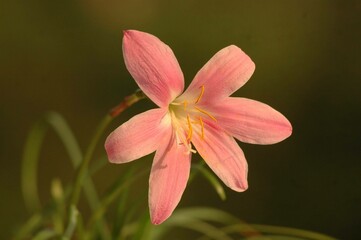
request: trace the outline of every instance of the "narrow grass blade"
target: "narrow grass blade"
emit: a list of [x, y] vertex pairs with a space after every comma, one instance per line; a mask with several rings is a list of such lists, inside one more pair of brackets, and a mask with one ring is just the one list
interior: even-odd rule
[[118, 179], [118, 180], [111, 189], [106, 196], [104, 196], [99, 206], [93, 213], [93, 214], [90, 219], [88, 225], [88, 230], [92, 230], [94, 226], [98, 221], [102, 219], [110, 204], [114, 202], [126, 188], [127, 188], [137, 179], [149, 171], [143, 171], [134, 176], [132, 176], [135, 170], [136, 169], [132, 169], [128, 171], [127, 172], [127, 173]]
[[220, 182], [218, 178], [208, 169], [203, 165], [200, 165], [196, 167], [205, 178], [211, 184], [218, 195], [222, 200], [224, 200], [226, 199], [226, 195], [222, 184]]
[[[74, 135], [69, 126], [63, 117], [59, 114], [55, 112], [50, 112], [45, 115], [45, 120], [54, 130], [57, 134], [64, 145], [65, 148], [74, 167], [77, 168], [80, 164], [83, 158], [82, 152], [76, 139]], [[84, 184], [84, 191], [87, 199], [92, 210], [96, 208], [99, 203], [99, 198], [96, 192], [94, 185], [88, 177]]]
[[[159, 239], [174, 227], [181, 227], [191, 229], [199, 232], [213, 239], [217, 239], [221, 238], [228, 237], [224, 231], [218, 229], [207, 222], [212, 222], [224, 224], [234, 224], [239, 222], [239, 220], [230, 214], [219, 210], [208, 208], [195, 207], [193, 208], [189, 208], [176, 210], [168, 220], [161, 225], [154, 228], [152, 234], [153, 234], [152, 239]], [[208, 231], [211, 231], [211, 236]]]
[[251, 224], [252, 227], [263, 233], [268, 234], [272, 234], [285, 236], [290, 236], [297, 237], [310, 240], [336, 240], [335, 238], [319, 233], [314, 232], [310, 231], [292, 228], [287, 227], [264, 225]]
[[168, 226], [159, 225], [161, 226], [153, 227], [152, 236], [150, 239], [162, 239], [163, 236], [169, 231], [173, 228], [178, 227], [184, 228], [198, 232], [202, 234], [203, 235], [205, 235], [211, 239], [224, 240], [232, 240], [232, 239], [227, 233], [220, 229], [207, 222], [195, 219], [184, 218], [182, 217], [172, 218], [168, 219], [166, 223], [162, 223], [167, 225]]
[[59, 235], [54, 231], [50, 229], [46, 229], [42, 231], [37, 234], [33, 239], [34, 240], [44, 240], [53, 239]]
[[34, 213], [39, 210], [41, 206], [38, 193], [37, 182], [37, 173], [40, 150], [47, 128], [47, 126], [44, 121], [37, 121], [33, 126], [30, 131], [26, 140], [25, 146], [23, 154], [22, 163], [21, 175], [22, 191], [26, 207], [30, 213]]

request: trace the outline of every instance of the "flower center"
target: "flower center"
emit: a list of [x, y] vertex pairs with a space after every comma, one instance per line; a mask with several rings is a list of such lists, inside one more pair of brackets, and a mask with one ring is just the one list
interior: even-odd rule
[[171, 116], [173, 128], [175, 129], [176, 134], [178, 143], [186, 146], [189, 152], [197, 152], [192, 148], [190, 143], [194, 134], [198, 134], [203, 141], [205, 138], [204, 123], [203, 119], [208, 118], [216, 122], [217, 122], [216, 118], [208, 112], [200, 107], [199, 103], [201, 100], [205, 90], [203, 84], [200, 88], [200, 93], [196, 98], [188, 100], [188, 99], [180, 101], [176, 99], [171, 103], [169, 107], [169, 111]]

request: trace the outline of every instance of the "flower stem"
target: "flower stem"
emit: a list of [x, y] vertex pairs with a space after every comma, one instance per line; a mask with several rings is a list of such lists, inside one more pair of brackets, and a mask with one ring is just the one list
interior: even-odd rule
[[124, 111], [126, 109], [135, 103], [142, 99], [146, 98], [146, 96], [139, 88], [135, 93], [129, 96], [125, 97], [125, 98], [122, 102], [112, 109], [109, 113], [110, 117], [114, 118]]
[[[102, 120], [98, 126], [88, 147], [85, 154], [80, 166], [77, 171], [74, 187], [73, 187], [70, 198], [70, 206], [76, 207], [78, 203], [82, 186], [87, 175], [89, 163], [93, 156], [96, 147], [107, 126], [110, 124], [113, 119], [129, 107], [140, 100], [146, 98], [142, 91], [138, 90], [133, 94], [129, 96], [125, 97], [125, 99], [117, 106], [110, 111]], [[68, 210], [71, 211], [71, 208]]]
[[75, 206], [76, 206], [79, 200], [80, 193], [87, 171], [89, 163], [93, 155], [96, 146], [105, 129], [113, 119], [110, 115], [106, 115], [102, 120], [99, 125], [88, 147], [85, 155], [77, 172], [75, 183], [73, 190], [71, 194], [70, 206], [74, 205]]

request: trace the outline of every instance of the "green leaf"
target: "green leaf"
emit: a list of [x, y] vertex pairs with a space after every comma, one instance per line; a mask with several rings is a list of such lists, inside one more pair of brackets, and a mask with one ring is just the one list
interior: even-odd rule
[[281, 235], [285, 237], [297, 237], [302, 239], [317, 240], [336, 240], [335, 238], [319, 233], [314, 232], [305, 230], [297, 229], [293, 228], [276, 226], [266, 225], [260, 225], [253, 224], [249, 225], [261, 232], [266, 234], [270, 234]]
[[176, 217], [174, 218], [173, 216], [161, 225], [152, 228], [152, 235], [150, 239], [160, 239], [169, 231], [173, 228], [175, 227], [179, 227], [188, 229], [193, 230], [207, 236], [211, 239], [224, 240], [232, 240], [232, 238], [231, 237], [227, 235], [227, 233], [216, 227], [204, 221], [201, 221], [196, 219], [192, 219], [181, 217]]
[[148, 170], [144, 171], [141, 172], [134, 176], [132, 176], [135, 170], [136, 169], [132, 169], [128, 171], [127, 170], [126, 174], [122, 175], [116, 182], [112, 187], [110, 191], [104, 196], [100, 204], [96, 210], [95, 210], [90, 218], [88, 225], [88, 229], [91, 230], [95, 227], [92, 227], [100, 220], [104, 217], [103, 216], [106, 212], [111, 203], [113, 203], [120, 195], [126, 189], [136, 180], [143, 175], [148, 172], [150, 172]]
[[189, 208], [176, 210], [168, 220], [162, 224], [158, 226], [153, 228], [152, 237], [151, 239], [161, 239], [162, 236], [172, 228], [177, 227], [187, 228], [192, 230], [197, 231], [207, 236], [212, 239], [231, 239], [226, 232], [206, 222], [207, 221], [224, 224], [232, 224], [239, 223], [239, 219], [223, 211], [218, 210], [210, 208], [195, 207], [193, 208]]
[[66, 207], [65, 198], [64, 192], [60, 179], [55, 179], [54, 178], [51, 184], [51, 191], [52, 197], [54, 201], [54, 213], [52, 216], [54, 228], [58, 233], [62, 233], [64, 229], [63, 222]]
[[18, 240], [27, 239], [33, 230], [34, 229], [36, 228], [42, 223], [43, 217], [42, 215], [37, 213], [38, 214], [35, 214], [27, 220], [27, 221], [16, 233], [14, 240]]
[[76, 229], [79, 212], [76, 207], [75, 205], [71, 205], [70, 208], [70, 213], [69, 218], [68, 225], [62, 238], [62, 240], [69, 240], [71, 239], [75, 229]]
[[174, 213], [171, 218], [177, 217], [176, 218], [192, 219], [196, 219], [206, 221], [210, 221], [225, 224], [239, 223], [241, 220], [234, 216], [224, 211], [216, 209], [204, 207], [192, 207], [188, 208], [185, 208], [176, 210]]
[[[26, 206], [29, 212], [33, 213], [40, 209], [41, 204], [39, 199], [37, 185], [37, 173], [40, 151], [44, 138], [49, 126], [52, 127], [57, 134], [64, 145], [65, 148], [74, 167], [78, 167], [83, 157], [78, 143], [77, 142], [75, 137], [70, 128], [62, 116], [55, 112], [48, 112], [41, 119], [34, 124], [29, 133], [25, 144], [22, 163], [22, 190]], [[91, 208], [95, 209], [99, 202], [93, 183], [88, 179], [85, 184], [85, 192]]]
[[[29, 212], [32, 213], [37, 212], [41, 207], [41, 206], [38, 194], [37, 181], [37, 171], [40, 152], [45, 136], [50, 126], [58, 136], [65, 148], [74, 167], [78, 167], [80, 164], [83, 158], [79, 145], [73, 133], [64, 118], [59, 114], [55, 112], [48, 112], [38, 121], [33, 126], [30, 131], [26, 141], [23, 155], [22, 168], [22, 190], [25, 203]], [[90, 178], [86, 178], [84, 184], [85, 195], [89, 203], [89, 205], [92, 210], [96, 209], [99, 204], [99, 199], [95, 188]], [[104, 236], [106, 230], [105, 223], [102, 223], [101, 231], [103, 236]], [[96, 171], [101, 168], [99, 163], [93, 170]], [[106, 162], [103, 158], [102, 160], [102, 166]]]
[[54, 231], [50, 229], [47, 229], [43, 230], [36, 235], [33, 239], [34, 240], [40, 240], [55, 239], [53, 238], [59, 235]]
[[78, 143], [74, 135], [66, 121], [61, 115], [55, 112], [49, 112], [45, 114], [44, 121], [52, 127], [57, 134], [64, 145], [65, 148], [72, 162], [75, 167], [79, 166], [80, 163], [83, 157]]
[[[293, 228], [276, 226], [266, 225], [248, 224], [242, 223], [238, 223], [232, 225], [232, 224], [222, 228], [223, 231], [229, 234], [236, 233], [243, 234], [241, 235], [246, 236], [246, 239], [253, 240], [306, 240], [304, 239], [311, 240], [336, 240], [336, 239], [326, 235], [319, 233], [298, 229]], [[204, 237], [198, 240], [205, 240], [210, 238]]]
[[25, 146], [23, 154], [22, 163], [21, 175], [22, 191], [26, 207], [30, 213], [34, 213], [39, 210], [41, 206], [38, 193], [37, 182], [37, 168], [39, 157], [40, 149], [47, 129], [47, 125], [42, 121], [37, 121], [31, 129], [26, 140]]
[[135, 231], [133, 235], [132, 240], [143, 240], [152, 239], [148, 237], [150, 237], [151, 225], [149, 217], [149, 214], [146, 212], [138, 223]]
[[[74, 168], [77, 168], [80, 164], [83, 158], [83, 156], [78, 143], [74, 135], [69, 126], [63, 117], [59, 114], [55, 112], [50, 112], [45, 115], [45, 121], [52, 127], [59, 137], [63, 144], [69, 156]], [[84, 190], [91, 209], [94, 210], [99, 203], [99, 199], [95, 189], [94, 185], [88, 177], [84, 184]]]
[[113, 239], [117, 239], [121, 234], [121, 232], [122, 228], [125, 223], [127, 213], [125, 212], [126, 208], [126, 206], [129, 194], [129, 188], [125, 188], [123, 191], [123, 192], [122, 196], [120, 200], [117, 204], [117, 209], [112, 232]]
[[218, 178], [207, 168], [203, 165], [198, 165], [200, 166], [196, 166], [197, 168], [205, 179], [209, 181], [209, 182], [213, 187], [216, 192], [221, 199], [224, 200], [226, 199], [226, 195], [222, 184], [220, 182]]
[[[138, 228], [138, 223], [128, 224], [135, 220], [134, 219], [134, 218], [138, 219], [138, 217], [139, 213], [143, 211], [147, 213], [145, 217], [149, 218], [148, 211], [145, 209], [141, 209], [144, 208], [144, 199], [146, 199], [147, 193], [146, 191], [139, 191], [137, 197], [131, 202], [130, 206], [126, 207], [126, 212], [124, 208], [124, 213], [121, 217], [123, 218], [123, 222], [121, 223], [118, 235], [115, 235], [114, 238], [115, 239], [121, 240], [126, 239], [131, 236], [134, 235], [135, 230]], [[122, 199], [124, 195], [124, 193], [123, 192]]]

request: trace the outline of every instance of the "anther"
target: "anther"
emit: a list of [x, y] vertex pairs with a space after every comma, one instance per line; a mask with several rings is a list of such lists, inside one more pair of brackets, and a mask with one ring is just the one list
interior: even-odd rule
[[204, 93], [204, 85], [202, 85], [201, 88], [201, 92], [197, 99], [196, 98], [195, 104], [197, 104], [201, 99]]

